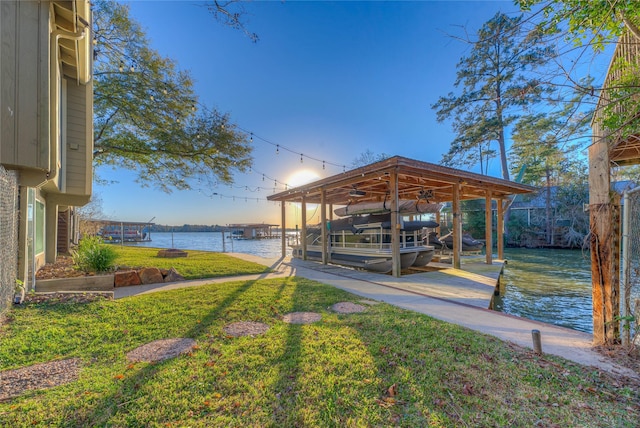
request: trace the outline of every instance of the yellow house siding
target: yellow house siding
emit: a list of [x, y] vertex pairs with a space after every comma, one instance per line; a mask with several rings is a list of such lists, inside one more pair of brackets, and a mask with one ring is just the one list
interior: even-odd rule
[[39, 2], [27, 1], [0, 1], [0, 42], [1, 46], [0, 75], [0, 107], [1, 115], [0, 162], [10, 168], [48, 170], [49, 166], [49, 112], [48, 57], [49, 53], [48, 34], [48, 8]]

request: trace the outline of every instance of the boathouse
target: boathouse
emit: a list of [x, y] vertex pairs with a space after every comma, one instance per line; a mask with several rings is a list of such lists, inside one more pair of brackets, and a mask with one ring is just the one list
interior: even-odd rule
[[[399, 201], [408, 199], [417, 200], [427, 200], [433, 203], [441, 203], [450, 202], [453, 214], [453, 230], [454, 241], [452, 258], [454, 268], [460, 268], [462, 245], [462, 226], [460, 201], [483, 198], [486, 202], [486, 248], [492, 248], [492, 201], [497, 201], [497, 247], [499, 260], [504, 257], [503, 219], [512, 195], [529, 193], [535, 191], [534, 187], [501, 179], [398, 156], [390, 158], [271, 195], [266, 199], [281, 202], [281, 224], [286, 224], [285, 203], [301, 203], [301, 235], [302, 258], [306, 259], [307, 234], [306, 213], [307, 204], [319, 204], [322, 225], [333, 219], [333, 209], [338, 206], [347, 206], [355, 202], [378, 202], [389, 201], [391, 213], [392, 235], [391, 241], [393, 264], [392, 274], [397, 277], [401, 276], [400, 253], [400, 216], [398, 212]], [[328, 252], [325, 226], [322, 229], [323, 239], [322, 263], [328, 263]], [[487, 251], [485, 263], [492, 264], [492, 251]], [[282, 235], [282, 255], [286, 255], [286, 238]]]
[[151, 234], [152, 226], [156, 223], [148, 222], [114, 221], [113, 220], [81, 220], [81, 232], [88, 235], [93, 235], [100, 236], [105, 243], [143, 242], [147, 242], [151, 241]]
[[272, 230], [280, 225], [274, 224], [257, 223], [255, 224], [228, 224], [226, 229], [230, 231], [230, 237], [233, 239], [271, 239], [280, 237], [272, 231]]

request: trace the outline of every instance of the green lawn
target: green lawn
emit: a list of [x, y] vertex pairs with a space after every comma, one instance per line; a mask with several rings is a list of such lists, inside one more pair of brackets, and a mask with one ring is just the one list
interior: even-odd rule
[[173, 267], [187, 279], [210, 278], [225, 276], [233, 276], [247, 274], [257, 274], [271, 271], [268, 267], [236, 258], [223, 253], [187, 250], [188, 256], [184, 258], [163, 258], [157, 256], [159, 249], [153, 248], [118, 246], [113, 246], [118, 254], [116, 264], [120, 266], [136, 267], [153, 267], [169, 269]]
[[[79, 378], [76, 382], [46, 390], [32, 391], [0, 404], [0, 426], [226, 427], [231, 426], [279, 427], [318, 426], [412, 426], [597, 427], [637, 426], [640, 416], [639, 392], [599, 373], [556, 358], [542, 357], [481, 334], [385, 304], [370, 305], [365, 313], [335, 314], [327, 308], [340, 301], [358, 302], [361, 298], [311, 280], [295, 278], [231, 282], [145, 295], [114, 301], [97, 301], [89, 303], [28, 304], [12, 310], [9, 321], [0, 328], [0, 371], [63, 358], [78, 357], [83, 362]], [[155, 364], [126, 362], [126, 353], [155, 339], [185, 337], [196, 339], [197, 345], [189, 354]], [[265, 334], [255, 337], [229, 337], [222, 331], [226, 324], [238, 321], [260, 321], [271, 326]], [[312, 311], [322, 314], [322, 321], [308, 325], [285, 324], [280, 316], [293, 311]]]

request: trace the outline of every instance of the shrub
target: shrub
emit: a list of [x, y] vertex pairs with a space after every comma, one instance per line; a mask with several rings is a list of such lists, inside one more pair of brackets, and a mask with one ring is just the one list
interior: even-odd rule
[[114, 267], [116, 259], [118, 255], [114, 248], [102, 243], [101, 238], [94, 236], [91, 236], [82, 238], [77, 250], [73, 252], [73, 261], [76, 267], [81, 270], [87, 271], [104, 272], [110, 270]]

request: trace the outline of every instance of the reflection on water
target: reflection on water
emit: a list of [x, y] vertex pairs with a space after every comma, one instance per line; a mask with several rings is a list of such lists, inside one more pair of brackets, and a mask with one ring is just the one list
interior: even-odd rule
[[495, 298], [494, 309], [507, 313], [587, 332], [592, 332], [592, 297], [589, 253], [575, 250], [533, 249], [514, 249], [510, 248], [505, 250], [505, 256], [508, 261], [502, 278], [503, 296]]

